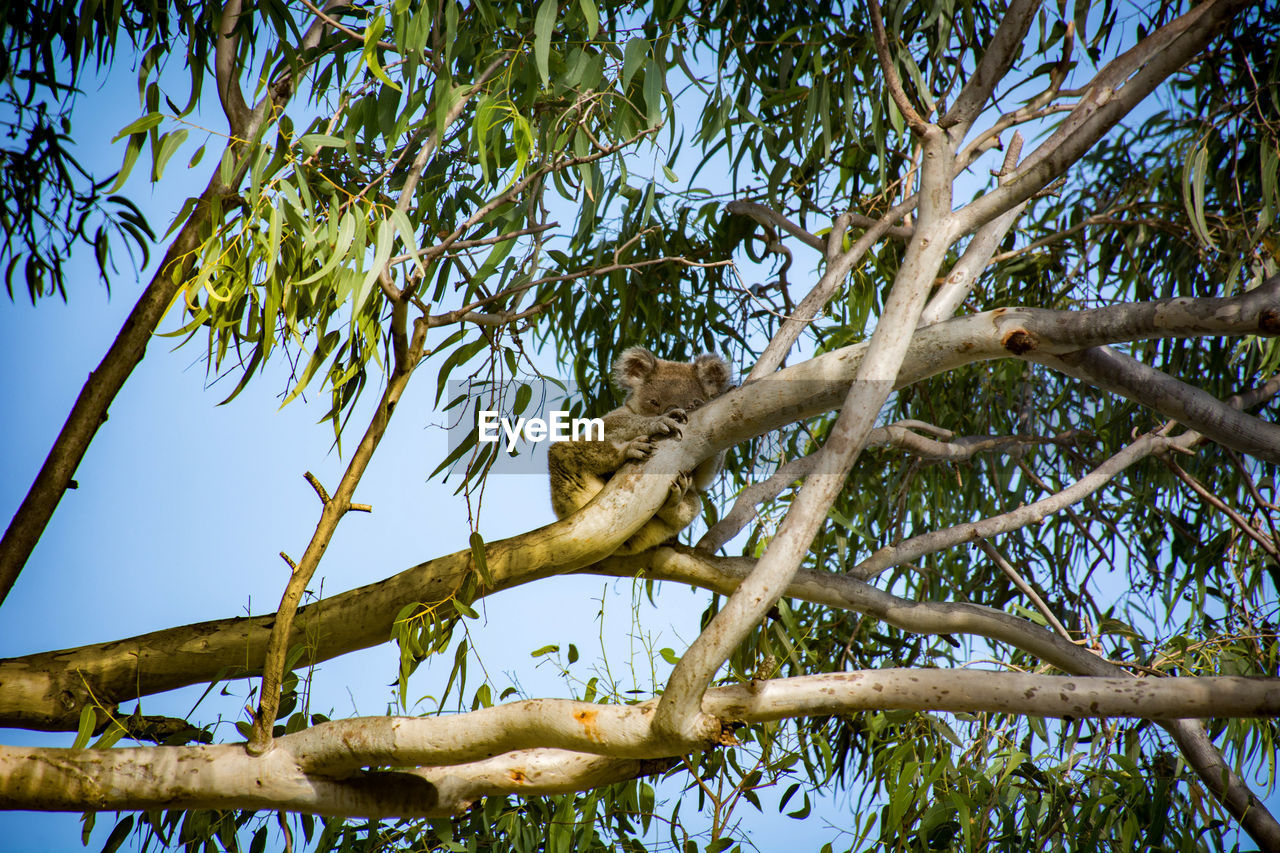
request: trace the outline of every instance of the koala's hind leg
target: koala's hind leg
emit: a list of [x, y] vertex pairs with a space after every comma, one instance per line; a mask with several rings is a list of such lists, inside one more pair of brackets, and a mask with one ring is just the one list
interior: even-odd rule
[[[703, 508], [700, 493], [691, 488], [687, 475], [681, 475], [672, 488], [672, 495], [656, 515], [617, 549], [617, 554], [634, 554], [674, 540], [680, 532], [697, 518]], [[676, 486], [682, 486], [678, 491]]]
[[[656, 517], [672, 526], [678, 531], [692, 522], [701, 509], [701, 501], [697, 491], [693, 489], [693, 480], [690, 475], [682, 472], [678, 475], [671, 485], [666, 502], [657, 512]], [[690, 496], [695, 499], [691, 503]]]

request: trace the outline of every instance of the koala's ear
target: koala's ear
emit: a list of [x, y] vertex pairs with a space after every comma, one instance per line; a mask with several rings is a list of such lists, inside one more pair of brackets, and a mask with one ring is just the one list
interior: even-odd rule
[[633, 346], [624, 351], [614, 364], [613, 369], [614, 380], [618, 386], [626, 390], [630, 391], [644, 382], [657, 369], [657, 359], [648, 350], [638, 346]]
[[725, 391], [731, 383], [731, 371], [727, 363], [718, 355], [704, 354], [697, 357], [693, 362], [698, 379], [711, 395], [717, 395]]

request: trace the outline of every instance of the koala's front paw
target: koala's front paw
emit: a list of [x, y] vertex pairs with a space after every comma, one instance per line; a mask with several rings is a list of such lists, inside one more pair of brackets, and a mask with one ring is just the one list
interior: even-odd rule
[[642, 436], [627, 443], [623, 451], [623, 456], [624, 460], [644, 461], [651, 457], [656, 448], [656, 442], [650, 437], [646, 436]]
[[678, 407], [674, 407], [665, 413], [665, 416], [670, 418], [682, 424], [687, 424], [688, 418], [687, 412], [683, 409]]
[[681, 437], [682, 433], [681, 424], [688, 420], [682, 410], [677, 409], [672, 411], [678, 413], [680, 417], [675, 417], [671, 413], [653, 418], [650, 433], [654, 437], [668, 436]]

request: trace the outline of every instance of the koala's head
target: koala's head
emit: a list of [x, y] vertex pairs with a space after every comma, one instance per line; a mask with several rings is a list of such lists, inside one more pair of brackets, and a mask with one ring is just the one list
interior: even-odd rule
[[690, 362], [679, 362], [660, 359], [638, 345], [625, 350], [612, 368], [615, 382], [627, 392], [625, 406], [632, 411], [644, 415], [661, 415], [675, 408], [692, 411], [725, 391], [730, 386], [731, 374], [728, 364], [719, 356], [707, 354], [700, 355]]

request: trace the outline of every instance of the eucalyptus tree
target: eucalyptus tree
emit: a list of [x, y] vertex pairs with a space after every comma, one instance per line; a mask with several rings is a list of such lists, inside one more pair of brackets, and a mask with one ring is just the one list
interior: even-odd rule
[[[1259, 410], [1275, 397], [1279, 309], [1277, 20], [1260, 6], [1229, 0], [1185, 6], [871, 4], [866, 10], [802, 2], [737, 5], [542, 3], [226, 3], [99, 8], [53, 33], [65, 57], [50, 61], [34, 17], [6, 30], [11, 86], [59, 93], [90, 66], [137, 54], [142, 114], [122, 127], [123, 169], [107, 181], [61, 169], [1, 187], [17, 204], [6, 273], [34, 298], [66, 290], [47, 241], [87, 242], [105, 259], [112, 227], [145, 248], [153, 232], [118, 190], [139, 167], [160, 187], [177, 151], [210, 176], [161, 238], [163, 261], [82, 394], [0, 545], [0, 590], [21, 572], [111, 403], [167, 316], [243, 388], [281, 358], [294, 365], [289, 400], [320, 386], [348, 466], [332, 491], [313, 476], [320, 515], [273, 612], [0, 661], [0, 724], [78, 733], [72, 748], [0, 747], [0, 806], [126, 812], [111, 838], [152, 831], [166, 844], [266, 844], [268, 811], [323, 815], [289, 822], [317, 848], [568, 849], [728, 848], [740, 842], [731, 816], [776, 786], [780, 810], [847, 790], [858, 807], [840, 845], [983, 849], [1230, 846], [1229, 819], [1261, 849], [1280, 850], [1280, 826], [1247, 784], [1276, 744], [1276, 426]], [[552, 352], [595, 412], [608, 407], [607, 365], [635, 342], [676, 358], [718, 350], [743, 365], [742, 385], [690, 414], [686, 428], [570, 518], [500, 541], [475, 528], [468, 547], [301, 607], [338, 523], [358, 509], [357, 488], [410, 381], [434, 382], [441, 411], [458, 405], [449, 377], [518, 385]], [[651, 698], [587, 685], [574, 696], [509, 698], [467, 669], [458, 634], [485, 595], [570, 572], [684, 583], [712, 592], [698, 633]], [[400, 645], [399, 689], [427, 672], [461, 707], [453, 714], [325, 719], [299, 708], [300, 666], [391, 640]], [[731, 460], [699, 538], [630, 556], [612, 553], [662, 506], [675, 476], [724, 449]], [[256, 680], [256, 706], [239, 742], [213, 744], [199, 721], [126, 715], [122, 703], [231, 677]], [[438, 465], [463, 465], [465, 498], [479, 500], [496, 458], [471, 432]], [[698, 836], [655, 798], [653, 776], [693, 793], [711, 826]], [[10, 162], [40, 165], [32, 147], [49, 126], [18, 110]], [[220, 110], [227, 127], [188, 156], [197, 114]], [[98, 231], [60, 228], [72, 203], [106, 218]], [[353, 445], [350, 420], [367, 387], [379, 398]], [[175, 62], [188, 68], [185, 94], [161, 71]], [[53, 1], [41, 16], [75, 21]]]

